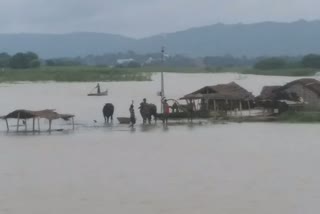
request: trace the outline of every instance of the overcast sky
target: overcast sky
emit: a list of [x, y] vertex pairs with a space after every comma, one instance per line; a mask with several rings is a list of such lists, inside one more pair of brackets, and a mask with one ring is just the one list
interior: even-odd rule
[[302, 19], [309, 20], [320, 19], [320, 0], [85, 0], [2, 0], [0, 10], [0, 33], [25, 32], [50, 33], [63, 33], [83, 31], [112, 33], [135, 37], [143, 37], [161, 33], [172, 32], [198, 26], [208, 25], [218, 23], [251, 23], [265, 21], [272, 21], [287, 22]]

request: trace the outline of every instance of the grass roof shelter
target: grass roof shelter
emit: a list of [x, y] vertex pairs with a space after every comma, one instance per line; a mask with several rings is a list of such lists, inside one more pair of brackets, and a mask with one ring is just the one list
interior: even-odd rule
[[23, 120], [23, 123], [25, 127], [26, 132], [27, 130], [27, 120], [32, 119], [33, 123], [32, 124], [32, 131], [35, 132], [35, 121], [37, 118], [38, 124], [38, 130], [40, 133], [40, 119], [47, 119], [49, 122], [49, 132], [51, 132], [52, 125], [52, 121], [54, 120], [61, 119], [66, 120], [66, 121], [71, 119], [72, 121], [72, 126], [74, 130], [74, 118], [75, 116], [71, 114], [60, 114], [58, 113], [54, 110], [53, 110], [48, 109], [39, 111], [23, 110], [16, 110], [4, 116], [0, 117], [0, 119], [2, 119], [6, 121], [7, 131], [9, 131], [9, 125], [8, 120], [11, 119], [16, 119], [17, 121], [17, 128], [16, 130], [18, 133], [20, 125], [20, 120]]
[[242, 111], [242, 109], [248, 109], [250, 110], [253, 105], [254, 98], [253, 94], [234, 82], [226, 84], [221, 84], [210, 86], [206, 86], [186, 95], [180, 99], [186, 100], [188, 104], [189, 103], [193, 103], [195, 100], [200, 101], [200, 110], [205, 111], [215, 111], [213, 112], [222, 111], [229, 111], [238, 110]]

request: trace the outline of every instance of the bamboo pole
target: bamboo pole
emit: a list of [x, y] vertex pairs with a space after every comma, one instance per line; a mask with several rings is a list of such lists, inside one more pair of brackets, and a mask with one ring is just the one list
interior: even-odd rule
[[40, 132], [40, 118], [38, 116], [37, 120], [38, 126], [38, 132]]
[[52, 120], [49, 120], [49, 133], [51, 133], [51, 130]]
[[75, 117], [72, 117], [72, 121], [73, 131], [75, 129], [74, 118]]
[[7, 128], [7, 132], [9, 132], [9, 126], [8, 121], [9, 120], [5, 119]]
[[32, 129], [34, 133], [35, 131], [35, 117], [33, 117], [33, 129]]
[[20, 117], [20, 112], [18, 113], [17, 124], [17, 133], [19, 131], [19, 127]]

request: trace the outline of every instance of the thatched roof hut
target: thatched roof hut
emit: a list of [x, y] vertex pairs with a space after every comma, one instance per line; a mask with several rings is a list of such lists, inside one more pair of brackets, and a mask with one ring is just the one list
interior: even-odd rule
[[280, 88], [282, 87], [280, 86], [264, 86], [260, 94], [257, 98], [258, 100], [262, 100], [264, 101], [269, 100], [273, 100], [276, 96], [276, 91]]
[[[19, 129], [19, 122], [21, 119], [24, 120], [33, 119], [33, 132], [35, 129], [35, 119], [37, 118], [38, 120], [42, 118], [45, 119], [49, 120], [49, 131], [51, 131], [51, 124], [52, 120], [60, 119], [67, 120], [72, 119], [73, 129], [74, 127], [74, 115], [70, 114], [60, 114], [58, 113], [54, 110], [50, 109], [46, 109], [46, 110], [37, 111], [25, 110], [16, 110], [4, 116], [0, 117], [0, 119], [2, 119], [6, 121], [7, 127], [8, 132], [9, 130], [8, 119], [17, 119], [17, 132]], [[38, 121], [38, 127], [40, 130], [40, 126]], [[26, 125], [25, 123], [25, 126], [27, 129]]]
[[192, 102], [195, 100], [201, 101], [200, 108], [201, 110], [210, 111], [225, 111], [238, 109], [242, 110], [243, 107], [249, 109], [250, 109], [250, 103], [253, 104], [254, 97], [253, 94], [234, 82], [226, 84], [221, 84], [210, 86], [206, 86], [186, 95], [179, 99], [185, 100], [188, 102]]
[[254, 97], [252, 93], [243, 88], [235, 82], [230, 82], [232, 83], [225, 84], [221, 84], [210, 86], [206, 86], [183, 97], [180, 99], [213, 99], [220, 100], [218, 99], [229, 100], [254, 100]]

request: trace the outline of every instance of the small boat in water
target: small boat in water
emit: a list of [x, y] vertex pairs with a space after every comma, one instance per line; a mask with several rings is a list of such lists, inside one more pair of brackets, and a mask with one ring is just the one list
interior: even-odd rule
[[[107, 96], [108, 94], [108, 90], [106, 89], [105, 91], [101, 91], [99, 82], [96, 87], [94, 87], [92, 91], [87, 95], [90, 96]], [[96, 89], [97, 90], [96, 93], [91, 92]]]
[[130, 118], [128, 117], [117, 117], [118, 120], [120, 124], [130, 124]]
[[98, 93], [89, 93], [88, 96], [107, 96], [108, 94], [108, 90], [105, 90], [105, 91]]

